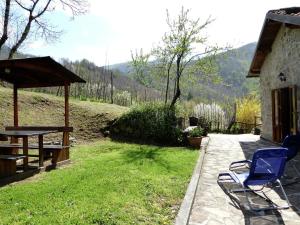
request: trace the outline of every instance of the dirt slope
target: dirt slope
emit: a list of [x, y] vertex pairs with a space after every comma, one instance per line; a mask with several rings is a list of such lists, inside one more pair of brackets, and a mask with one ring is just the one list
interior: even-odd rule
[[[94, 141], [93, 140], [103, 137], [101, 130], [105, 127], [112, 121], [117, 118], [128, 109], [117, 105], [84, 101], [74, 100], [70, 99], [70, 125], [74, 127], [74, 131], [70, 136], [75, 137], [78, 142]], [[19, 125], [37, 125], [41, 126], [45, 125], [60, 126], [64, 126], [64, 100], [63, 98], [45, 94], [26, 91], [19, 91]], [[0, 88], [0, 129], [2, 130], [6, 126], [13, 126], [13, 104], [12, 89], [6, 88]]]

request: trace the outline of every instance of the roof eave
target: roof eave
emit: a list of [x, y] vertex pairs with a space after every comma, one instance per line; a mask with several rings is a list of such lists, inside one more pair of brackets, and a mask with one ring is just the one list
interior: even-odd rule
[[[259, 37], [257, 45], [253, 56], [248, 74], [246, 77], [259, 77], [261, 66], [263, 65], [265, 58], [268, 54], [271, 51], [271, 47], [274, 41], [281, 26], [284, 25], [290, 26], [294, 28], [300, 28], [300, 16], [292, 16], [287, 14], [281, 15], [283, 14], [276, 14], [275, 11], [277, 10], [270, 10], [266, 15]], [[262, 45], [263, 46], [265, 46], [265, 42], [267, 39], [263, 40], [263, 38], [265, 34], [266, 29], [270, 29], [270, 26], [276, 26], [272, 28], [274, 37], [273, 40], [268, 40], [272, 42], [269, 42], [270, 46], [268, 46], [270, 49], [263, 49]], [[292, 10], [297, 8], [299, 10], [297, 7], [291, 7]], [[263, 57], [262, 59], [260, 58]]]
[[300, 17], [298, 16], [282, 15], [273, 13], [272, 11], [269, 11], [266, 16], [266, 19], [268, 19], [279, 22], [288, 24], [300, 26]]

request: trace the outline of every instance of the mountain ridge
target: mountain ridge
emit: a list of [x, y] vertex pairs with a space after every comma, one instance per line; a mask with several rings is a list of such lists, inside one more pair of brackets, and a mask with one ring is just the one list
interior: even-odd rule
[[[60, 63], [80, 76], [88, 82], [85, 85], [79, 84], [72, 85], [71, 94], [75, 97], [86, 99], [87, 98], [99, 100], [107, 102], [111, 101], [110, 97], [113, 86], [114, 97], [117, 104], [125, 105], [129, 105], [134, 102], [163, 99], [164, 97], [165, 82], [163, 79], [152, 83], [150, 87], [146, 87], [135, 80], [131, 74], [130, 62], [119, 63], [110, 65], [106, 67], [99, 67], [96, 64], [85, 59], [81, 60], [73, 61], [66, 59], [61, 59]], [[225, 98], [234, 100], [252, 92], [258, 92], [258, 79], [246, 79], [249, 67], [256, 47], [256, 43], [249, 43], [238, 48], [232, 49], [217, 55], [216, 60], [222, 82], [219, 84], [200, 82], [193, 84], [186, 85], [186, 88], [182, 83], [182, 99], [189, 99], [191, 96], [199, 99], [204, 102], [210, 101], [223, 102]], [[6, 58], [10, 49], [6, 47], [0, 55], [0, 59]], [[18, 52], [17, 58], [32, 57], [32, 55], [26, 55]], [[58, 96], [60, 94], [59, 90], [47, 91]]]

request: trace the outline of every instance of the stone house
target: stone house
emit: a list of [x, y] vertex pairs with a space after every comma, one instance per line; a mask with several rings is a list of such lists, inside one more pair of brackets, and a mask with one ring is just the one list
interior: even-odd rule
[[287, 134], [294, 134], [298, 132], [300, 127], [299, 112], [297, 109], [300, 109], [300, 90], [298, 90], [300, 85], [300, 7], [293, 7], [276, 10], [272, 10], [267, 13], [260, 35], [250, 68], [249, 72], [247, 77], [259, 77], [260, 81], [261, 100], [262, 130], [261, 136], [266, 139], [281, 143], [283, 139]]

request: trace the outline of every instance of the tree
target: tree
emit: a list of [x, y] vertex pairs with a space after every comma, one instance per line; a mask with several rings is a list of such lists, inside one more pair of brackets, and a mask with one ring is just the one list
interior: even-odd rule
[[156, 55], [156, 67], [157, 69], [156, 74], [159, 76], [166, 77], [167, 82], [166, 80], [165, 99], [165, 104], [167, 104], [169, 93], [169, 88], [171, 76], [171, 70], [173, 66], [175, 58], [176, 55], [172, 54], [169, 51], [169, 49], [165, 48], [160, 47], [160, 46], [154, 49], [153, 49], [152, 53], [155, 57]]
[[[132, 70], [134, 79], [139, 83], [145, 86], [146, 87], [149, 87], [151, 83], [151, 80], [149, 75], [147, 72], [149, 68], [148, 62], [150, 55], [148, 54], [144, 54], [142, 49], [141, 48], [139, 53], [136, 49], [135, 53], [134, 54], [131, 50], [131, 59], [132, 57], [131, 66]], [[146, 102], [147, 96], [147, 90], [145, 87], [145, 100]]]
[[161, 46], [159, 46], [156, 51], [161, 53], [163, 59], [165, 57], [167, 75], [166, 102], [169, 88], [170, 70], [173, 65], [175, 69], [174, 96], [169, 107], [173, 107], [181, 94], [181, 79], [184, 73], [188, 71], [189, 75], [197, 73], [200, 75], [214, 75], [215, 70], [213, 58], [215, 54], [222, 50], [222, 49], [216, 46], [208, 46], [208, 39], [201, 33], [214, 21], [209, 17], [202, 25], [199, 18], [195, 20], [189, 18], [189, 14], [190, 10], [186, 10], [182, 7], [180, 14], [175, 19], [171, 19], [167, 9], [167, 24], [170, 30], [163, 36]]
[[88, 8], [87, 0], [16, 0], [6, 0], [3, 9], [4, 11], [2, 21], [3, 21], [2, 34], [0, 40], [0, 52], [5, 43], [9, 41], [11, 45], [11, 50], [10, 50], [8, 58], [12, 58], [17, 51], [24, 43], [29, 37], [40, 38], [40, 37], [44, 39], [48, 42], [58, 39], [62, 32], [59, 30], [47, 20], [46, 16], [50, 13], [61, 7], [65, 10], [71, 11], [73, 17], [79, 15], [86, 13]]
[[131, 50], [131, 60], [132, 58], [131, 65], [134, 79], [141, 84], [145, 86], [148, 86], [151, 82], [147, 73], [148, 67], [148, 61], [150, 56], [149, 54], [145, 54], [143, 53], [143, 49], [140, 49], [140, 53], [136, 50], [134, 54]]

